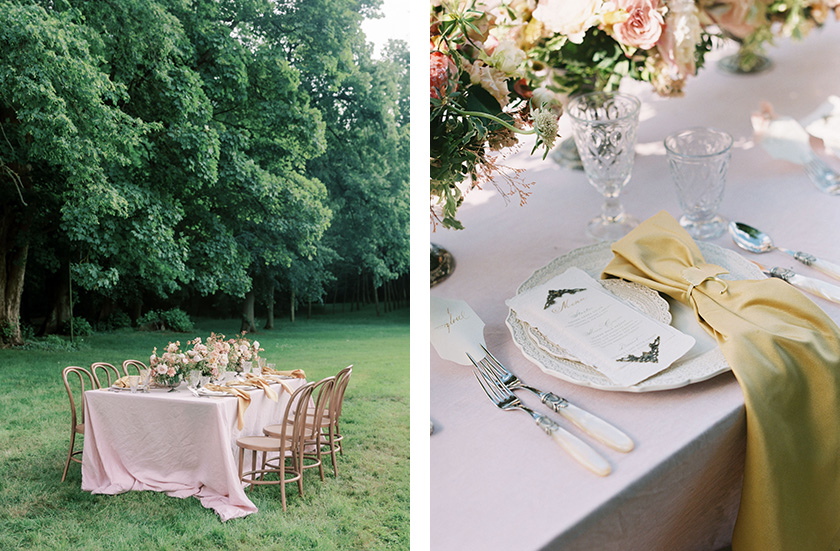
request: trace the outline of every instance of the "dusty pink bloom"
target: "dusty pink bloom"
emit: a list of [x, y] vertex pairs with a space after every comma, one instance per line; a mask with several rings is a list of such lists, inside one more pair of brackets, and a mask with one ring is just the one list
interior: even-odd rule
[[629, 17], [626, 21], [614, 24], [613, 29], [616, 39], [623, 44], [645, 50], [652, 48], [659, 40], [663, 30], [664, 18], [658, 10], [658, 0], [617, 0], [617, 6], [627, 12]]

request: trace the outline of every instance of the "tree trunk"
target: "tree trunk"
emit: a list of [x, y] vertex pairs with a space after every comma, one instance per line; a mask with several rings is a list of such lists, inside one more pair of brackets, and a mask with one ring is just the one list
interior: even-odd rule
[[372, 276], [371, 278], [371, 285], [376, 314], [378, 318], [381, 314], [379, 301], [378, 290], [375, 286], [374, 281]]
[[68, 272], [62, 267], [59, 271], [53, 278], [53, 287], [54, 291], [51, 310], [44, 322], [39, 333], [43, 335], [58, 333], [64, 323], [70, 319], [71, 313], [69, 278]]
[[255, 333], [256, 331], [254, 316], [255, 292], [252, 290], [246, 294], [243, 306], [241, 320], [240, 332], [245, 333]]
[[0, 222], [0, 346], [5, 347], [23, 345], [23, 340], [19, 322], [21, 302], [23, 292], [25, 271], [29, 246], [28, 238], [21, 244], [17, 243], [18, 236], [26, 231], [11, 213], [12, 209], [7, 204], [3, 210], [3, 216]]
[[274, 307], [275, 303], [274, 290], [273, 285], [271, 289], [267, 295], [267, 316], [266, 323], [264, 327], [266, 330], [274, 329]]
[[291, 289], [290, 294], [290, 320], [293, 324], [295, 321], [295, 304], [296, 302], [295, 293], [294, 289]]
[[307, 307], [307, 319], [311, 319], [312, 309], [312, 301], [310, 300], [308, 300]]

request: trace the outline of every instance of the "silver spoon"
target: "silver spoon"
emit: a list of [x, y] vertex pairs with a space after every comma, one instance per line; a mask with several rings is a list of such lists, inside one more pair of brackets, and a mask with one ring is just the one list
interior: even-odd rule
[[791, 256], [799, 262], [817, 269], [832, 277], [840, 279], [840, 266], [828, 261], [820, 259], [810, 254], [775, 246], [770, 236], [746, 224], [733, 221], [728, 226], [729, 232], [736, 244], [747, 251], [760, 254], [774, 250], [778, 250]]

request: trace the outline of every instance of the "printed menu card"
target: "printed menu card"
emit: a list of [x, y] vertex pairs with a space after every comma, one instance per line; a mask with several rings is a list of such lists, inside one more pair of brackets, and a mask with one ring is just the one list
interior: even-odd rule
[[598, 370], [618, 385], [631, 386], [665, 369], [691, 349], [694, 344], [694, 338], [666, 324], [645, 315], [618, 299], [582, 270], [571, 268], [547, 282], [509, 299], [506, 303], [520, 319], [540, 331], [547, 339], [570, 352], [583, 363]]

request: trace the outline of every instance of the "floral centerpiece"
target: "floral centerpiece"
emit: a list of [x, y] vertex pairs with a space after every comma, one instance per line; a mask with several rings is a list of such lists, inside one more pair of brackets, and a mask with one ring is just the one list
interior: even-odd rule
[[536, 133], [538, 145], [550, 149], [556, 140], [557, 118], [569, 96], [585, 91], [615, 89], [624, 76], [650, 82], [660, 95], [680, 95], [686, 78], [695, 74], [711, 44], [710, 35], [703, 30], [694, 0], [443, 0], [432, 3], [430, 69], [431, 144], [430, 161], [431, 174], [432, 222], [451, 228], [462, 228], [454, 215], [467, 190], [486, 181], [508, 185], [502, 195], [519, 195], [520, 203], [526, 201], [528, 185], [520, 184], [519, 174], [503, 167], [496, 152], [517, 144], [519, 134]]
[[187, 371], [195, 369], [200, 371], [203, 376], [209, 376], [216, 380], [226, 370], [229, 363], [229, 358], [231, 346], [224, 336], [211, 333], [210, 337], [204, 342], [198, 337], [187, 343], [193, 346], [187, 352], [188, 366]]
[[166, 347], [161, 355], [158, 356], [156, 346], [150, 358], [150, 367], [153, 379], [157, 385], [162, 386], [176, 387], [180, 383], [188, 365], [188, 356], [180, 351], [180, 341], [174, 343], [170, 342]]
[[729, 58], [730, 70], [738, 72], [752, 72], [768, 66], [768, 62], [764, 56], [766, 46], [772, 44], [776, 38], [786, 38], [801, 39], [814, 29], [825, 24], [833, 11], [836, 19], [840, 14], [840, 0], [698, 0], [704, 24], [716, 26], [723, 37], [736, 41], [740, 46], [737, 54]]
[[432, 7], [430, 53], [430, 143], [431, 214], [432, 224], [457, 229], [463, 228], [455, 215], [468, 189], [488, 181], [494, 173], [504, 176], [493, 181], [504, 197], [518, 195], [522, 203], [527, 196], [527, 186], [520, 182], [517, 171], [507, 169], [500, 162], [500, 152], [517, 144], [519, 135], [536, 135], [535, 149], [542, 147], [546, 155], [553, 145], [557, 134], [557, 120], [562, 112], [562, 106], [548, 90], [532, 91], [525, 81], [525, 53], [512, 42], [499, 40], [491, 34], [496, 21], [473, 2], [444, 2]]
[[230, 347], [229, 360], [229, 365], [238, 372], [243, 370], [243, 362], [255, 362], [259, 361], [259, 352], [264, 350], [260, 346], [258, 341], [251, 341], [242, 333], [234, 339], [230, 339], [229, 343]]

